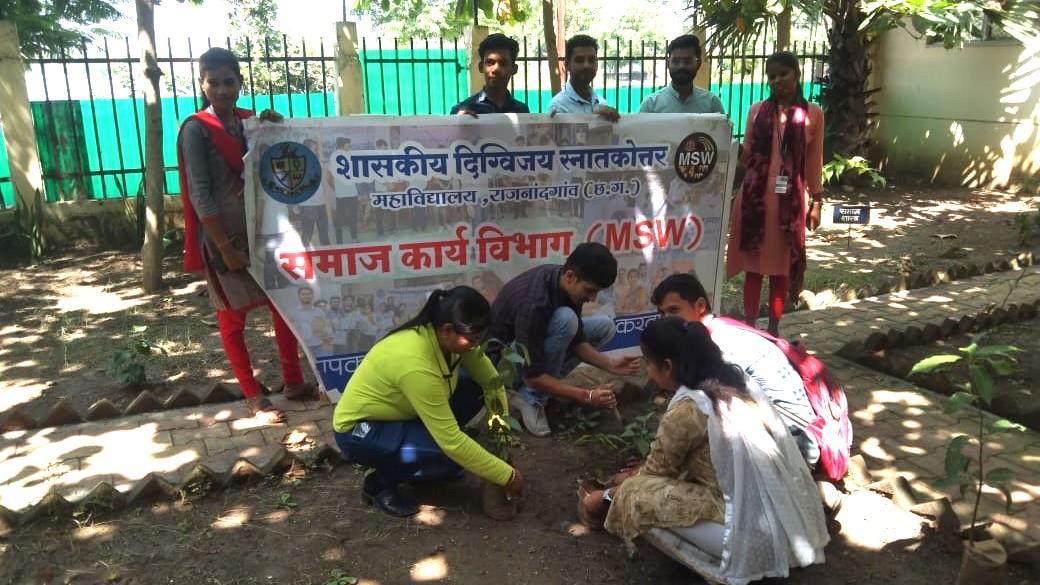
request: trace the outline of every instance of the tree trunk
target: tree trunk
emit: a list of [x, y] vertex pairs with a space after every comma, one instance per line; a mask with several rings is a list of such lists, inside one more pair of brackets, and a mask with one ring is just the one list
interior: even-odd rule
[[559, 53], [557, 45], [557, 36], [555, 28], [554, 4], [552, 0], [542, 0], [542, 7], [544, 38], [548, 57], [551, 91], [554, 96], [562, 90], [562, 65], [559, 60]]
[[146, 83], [143, 84], [145, 99], [146, 158], [145, 167], [145, 190], [146, 202], [144, 240], [142, 250], [143, 277], [142, 286], [145, 293], [155, 293], [162, 285], [164, 217], [163, 201], [164, 171], [162, 136], [162, 114], [159, 98], [159, 81], [162, 73], [158, 66], [156, 58], [154, 22], [154, 0], [136, 0], [139, 42], [141, 49], [141, 64]]
[[846, 0], [836, 3], [834, 12], [837, 17], [832, 19], [832, 27], [828, 32], [830, 51], [828, 57], [828, 74], [824, 80], [821, 101], [826, 114], [826, 127], [830, 151], [848, 157], [865, 154], [871, 143], [872, 119], [875, 115], [872, 96], [877, 90], [867, 88], [871, 69], [871, 41], [860, 27], [864, 17], [855, 1]]
[[792, 4], [788, 2], [784, 10], [776, 17], [777, 31], [777, 50], [782, 51], [790, 50], [791, 42], [792, 12]]

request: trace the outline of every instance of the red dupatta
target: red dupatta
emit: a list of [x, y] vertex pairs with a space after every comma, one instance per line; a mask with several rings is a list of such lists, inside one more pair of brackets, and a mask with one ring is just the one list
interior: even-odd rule
[[[780, 195], [780, 229], [786, 235], [791, 261], [788, 273], [790, 279], [789, 296], [793, 303], [801, 291], [806, 263], [804, 239], [806, 210], [804, 201], [807, 142], [808, 103], [800, 96], [792, 105], [780, 143], [781, 174], [789, 178], [786, 194]], [[739, 247], [741, 251], [756, 251], [761, 249], [764, 233], [765, 197], [773, 196], [773, 185], [767, 184], [774, 141], [774, 131], [779, 108], [775, 100], [771, 98], [763, 102], [753, 123], [754, 135], [751, 145], [745, 144], [746, 157], [744, 163], [746, 172], [742, 186], [741, 201], [741, 229]]]
[[[184, 271], [200, 273], [204, 270], [203, 257], [197, 236], [200, 220], [191, 203], [180, 138], [178, 135], [177, 148], [178, 170], [184, 221]], [[182, 123], [181, 130], [188, 121], [197, 120], [205, 126], [208, 135], [221, 156], [236, 175], [241, 175], [244, 170], [243, 153], [245, 149], [244, 138], [236, 138], [228, 133], [218, 118], [207, 110], [201, 110], [188, 118]], [[234, 113], [241, 121], [254, 115], [253, 111], [236, 108]]]

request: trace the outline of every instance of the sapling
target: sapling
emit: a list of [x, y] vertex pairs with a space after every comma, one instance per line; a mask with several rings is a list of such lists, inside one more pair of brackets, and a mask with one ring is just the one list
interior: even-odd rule
[[[984, 336], [976, 335], [968, 346], [958, 348], [959, 354], [941, 354], [928, 357], [915, 364], [910, 373], [914, 374], [934, 372], [966, 359], [969, 376], [969, 381], [958, 385], [959, 390], [947, 398], [944, 407], [945, 414], [954, 415], [969, 405], [975, 406], [978, 421], [977, 434], [973, 437], [967, 435], [956, 435], [949, 443], [945, 459], [945, 477], [936, 482], [937, 487], [958, 486], [963, 496], [968, 489], [975, 489], [975, 500], [972, 512], [970, 528], [970, 545], [974, 547], [979, 510], [983, 488], [987, 485], [1000, 491], [1005, 496], [1006, 506], [1009, 510], [1012, 502], [1008, 484], [1013, 477], [1013, 471], [1005, 467], [986, 468], [987, 461], [984, 448], [986, 436], [991, 433], [1024, 431], [1025, 427], [1000, 417], [987, 428], [982, 407], [989, 407], [993, 399], [994, 378], [1008, 376], [1013, 372], [1015, 360], [1011, 355], [1021, 350], [1013, 345], [978, 345]], [[972, 438], [978, 442], [978, 457], [975, 469], [971, 472], [971, 460], [962, 452]]]

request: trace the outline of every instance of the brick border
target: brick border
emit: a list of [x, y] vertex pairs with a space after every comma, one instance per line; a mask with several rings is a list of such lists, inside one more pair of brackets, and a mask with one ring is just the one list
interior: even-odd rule
[[[108, 482], [99, 482], [85, 496], [70, 501], [53, 489], [36, 504], [16, 512], [0, 505], [0, 535], [41, 519], [67, 518], [86, 513], [101, 515], [161, 500], [171, 501], [188, 498], [192, 494], [202, 498], [212, 492], [243, 484], [255, 483], [273, 475], [287, 472], [316, 463], [335, 466], [346, 463], [337, 448], [319, 440], [305, 446], [291, 449], [281, 444], [252, 456], [239, 455], [230, 464], [220, 468], [213, 462], [199, 462], [187, 472], [179, 483], [172, 483], [158, 473], [149, 473], [133, 483], [133, 487], [124, 493]], [[196, 488], [201, 484], [206, 486], [201, 492]]]
[[18, 406], [12, 407], [0, 423], [0, 434], [11, 431], [36, 429], [82, 423], [133, 415], [215, 403], [231, 402], [242, 400], [242, 395], [230, 386], [221, 382], [215, 382], [201, 396], [186, 388], [181, 388], [162, 401], [150, 390], [143, 390], [122, 410], [106, 398], [102, 398], [91, 405], [85, 413], [81, 413], [69, 406], [66, 398], [61, 399], [47, 411], [43, 418], [38, 420], [28, 415]]
[[[983, 331], [1002, 324], [1025, 322], [1036, 318], [1040, 311], [1040, 298], [1031, 303], [1011, 304], [1001, 308], [988, 308], [973, 315], [965, 314], [958, 319], [946, 318], [939, 324], [929, 323], [922, 327], [913, 325], [902, 328], [892, 328], [886, 332], [874, 331], [866, 339], [849, 342], [836, 352], [837, 355], [872, 370], [895, 377], [945, 396], [951, 395], [952, 383], [945, 373], [939, 372], [909, 376], [913, 364], [908, 361], [898, 360], [889, 355], [888, 350], [901, 347], [918, 346], [964, 334]], [[1040, 432], [1040, 411], [1032, 411], [1026, 415], [1027, 421], [1017, 421]], [[1008, 417], [1002, 412], [990, 411], [997, 416]]]
[[[1016, 271], [1037, 264], [1032, 250], [1025, 250], [1010, 258], [998, 258], [984, 262], [972, 264], [960, 262], [950, 262], [947, 267], [901, 274], [879, 284], [869, 284], [856, 288], [843, 283], [834, 288], [813, 291], [806, 289], [800, 292], [798, 302], [788, 304], [786, 311], [826, 308], [838, 303], [864, 299], [894, 292], [920, 289], [996, 272]], [[738, 303], [733, 306], [724, 306], [719, 313], [734, 316], [743, 317], [743, 308]], [[759, 318], [768, 317], [767, 307], [763, 305], [760, 309]]]

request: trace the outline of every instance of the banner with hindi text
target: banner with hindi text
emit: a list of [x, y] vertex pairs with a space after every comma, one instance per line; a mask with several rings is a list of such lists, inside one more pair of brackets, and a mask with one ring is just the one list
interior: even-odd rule
[[585, 311], [608, 313], [616, 319], [617, 333], [607, 350], [638, 346], [639, 332], [656, 316], [648, 299], [653, 287], [671, 272], [695, 272], [718, 305], [729, 194], [735, 163], [730, 121], [722, 115], [636, 114], [613, 124], [591, 115], [492, 115], [479, 117], [355, 117], [287, 120], [281, 123], [248, 122], [250, 152], [246, 158], [245, 193], [251, 248], [250, 270], [295, 331], [331, 400], [336, 400], [366, 351], [382, 336], [417, 313], [432, 289], [468, 284], [492, 300], [505, 282], [538, 263], [561, 263], [576, 245], [587, 240], [605, 243], [620, 261], [617, 282]]

